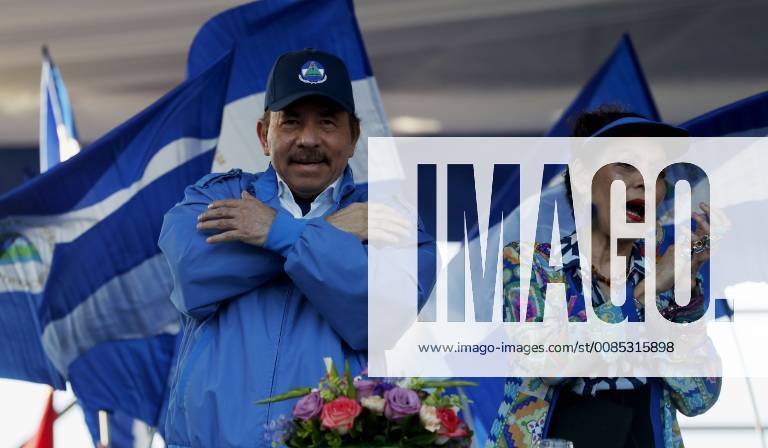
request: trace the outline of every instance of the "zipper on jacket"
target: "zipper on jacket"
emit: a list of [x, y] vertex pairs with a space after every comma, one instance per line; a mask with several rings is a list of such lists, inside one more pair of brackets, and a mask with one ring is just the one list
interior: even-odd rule
[[[284, 302], [283, 315], [282, 315], [277, 344], [275, 352], [275, 358], [269, 392], [270, 397], [274, 396], [274, 389], [277, 370], [279, 359], [280, 347], [287, 314], [287, 309], [289, 302], [294, 290], [292, 283], [287, 289], [286, 299]], [[271, 415], [272, 403], [269, 403], [267, 409], [267, 425], [271, 420]]]

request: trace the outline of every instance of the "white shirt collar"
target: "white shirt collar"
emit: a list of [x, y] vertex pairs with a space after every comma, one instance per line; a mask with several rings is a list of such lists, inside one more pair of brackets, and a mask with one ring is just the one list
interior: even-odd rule
[[275, 171], [278, 187], [278, 197], [283, 208], [297, 218], [311, 218], [321, 216], [332, 206], [334, 205], [339, 193], [339, 188], [343, 178], [343, 173], [333, 182], [327, 187], [313, 200], [310, 211], [307, 215], [303, 216], [300, 208], [296, 202], [290, 188], [280, 175]]

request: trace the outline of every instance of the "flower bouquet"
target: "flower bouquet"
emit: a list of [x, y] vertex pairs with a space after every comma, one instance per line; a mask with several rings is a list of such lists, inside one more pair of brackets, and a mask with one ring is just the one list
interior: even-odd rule
[[261, 404], [299, 398], [292, 411], [291, 419], [283, 416], [265, 426], [265, 436], [274, 446], [301, 447], [405, 447], [424, 446], [469, 447], [471, 440], [472, 432], [458, 414], [460, 403], [459, 395], [443, 393], [446, 387], [473, 386], [477, 384], [467, 381], [406, 379], [398, 381], [375, 380], [362, 376], [352, 378], [347, 364], [343, 375], [339, 375], [330, 358], [325, 358], [327, 374], [320, 381], [317, 388], [301, 388], [257, 402]]

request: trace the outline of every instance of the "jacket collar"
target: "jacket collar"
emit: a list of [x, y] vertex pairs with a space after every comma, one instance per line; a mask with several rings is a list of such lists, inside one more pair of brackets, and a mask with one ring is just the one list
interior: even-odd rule
[[[255, 180], [251, 184], [252, 193], [260, 200], [265, 203], [269, 203], [277, 196], [278, 190], [278, 181], [277, 174], [270, 162], [267, 169]], [[333, 200], [337, 205], [343, 198], [354, 190], [355, 186], [353, 174], [351, 168], [347, 165], [342, 175], [342, 178], [338, 188], [334, 188], [333, 193]]]

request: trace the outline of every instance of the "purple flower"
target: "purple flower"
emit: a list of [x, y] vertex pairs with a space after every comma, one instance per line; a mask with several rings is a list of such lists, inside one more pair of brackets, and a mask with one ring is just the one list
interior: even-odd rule
[[273, 420], [268, 423], [263, 425], [264, 431], [263, 436], [265, 441], [271, 444], [284, 444], [286, 440], [290, 437], [293, 431], [293, 422], [285, 417], [285, 415], [280, 415], [277, 420]]
[[377, 382], [370, 380], [358, 380], [354, 382], [354, 386], [356, 390], [356, 397], [358, 401], [364, 398], [374, 395], [374, 391], [377, 386]]
[[420, 399], [415, 391], [406, 388], [394, 387], [384, 393], [385, 404], [384, 415], [391, 420], [397, 420], [407, 416], [415, 414], [419, 412], [421, 405]]
[[383, 383], [378, 383], [375, 387], [373, 391], [374, 394], [383, 396], [385, 392], [396, 387], [394, 384], [381, 382]]
[[293, 417], [304, 421], [309, 420], [319, 415], [323, 406], [323, 401], [319, 391], [314, 391], [300, 399], [295, 405], [292, 411], [292, 415]]

